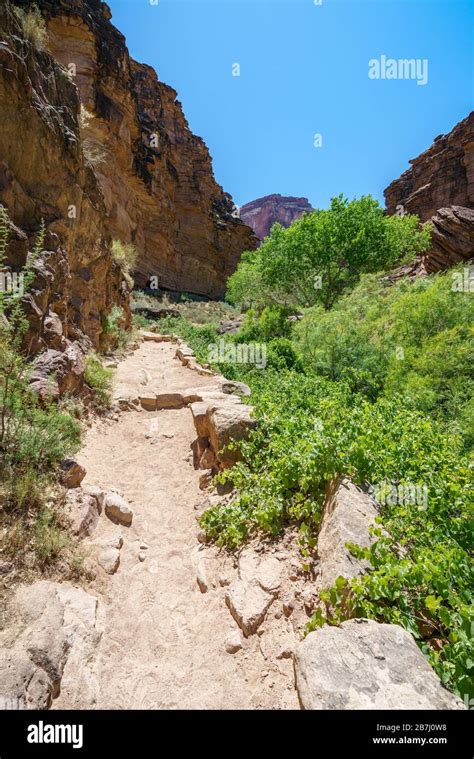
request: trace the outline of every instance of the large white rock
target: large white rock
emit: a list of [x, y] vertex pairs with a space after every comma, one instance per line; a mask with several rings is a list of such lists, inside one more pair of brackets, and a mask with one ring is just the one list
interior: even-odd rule
[[127, 526], [131, 525], [133, 518], [133, 513], [124, 498], [114, 491], [111, 491], [106, 494], [105, 501], [105, 514], [114, 522]]
[[226, 602], [234, 619], [242, 630], [246, 637], [255, 633], [265, 618], [267, 612], [274, 599], [274, 595], [264, 590], [256, 581], [248, 582], [241, 580], [236, 580], [229, 588], [226, 593]]
[[295, 654], [295, 666], [296, 684], [301, 705], [305, 709], [333, 710], [380, 709], [463, 709], [463, 703], [455, 696], [446, 690], [409, 633], [399, 626], [359, 619], [346, 621], [339, 627], [326, 625], [308, 635], [297, 647]]
[[[239, 452], [235, 450], [230, 450], [226, 447], [232, 442], [236, 442], [246, 439], [251, 429], [255, 428], [256, 420], [251, 417], [251, 409], [243, 404], [228, 401], [220, 405], [212, 405], [207, 412], [207, 423], [210, 442], [221, 468], [228, 468], [233, 466], [239, 458]], [[230, 399], [235, 396], [226, 396]]]
[[15, 708], [47, 709], [59, 692], [64, 671], [69, 661], [75, 658], [82, 663], [91, 656], [96, 647], [101, 634], [97, 624], [98, 600], [81, 589], [68, 585], [45, 581], [41, 581], [29, 586], [19, 586], [12, 604], [14, 624], [3, 631], [0, 638], [1, 649], [0, 658], [0, 704], [5, 708]]
[[332, 496], [328, 498], [325, 505], [318, 540], [317, 549], [320, 561], [320, 582], [322, 588], [328, 588], [334, 583], [339, 575], [349, 579], [361, 574], [369, 568], [368, 562], [356, 559], [346, 547], [346, 543], [354, 543], [363, 547], [369, 547], [374, 540], [369, 533], [370, 526], [374, 524], [378, 511], [376, 503], [349, 480], [345, 478]]

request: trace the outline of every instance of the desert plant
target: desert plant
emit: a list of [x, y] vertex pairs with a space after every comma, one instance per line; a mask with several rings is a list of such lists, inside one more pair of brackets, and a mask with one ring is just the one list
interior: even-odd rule
[[111, 394], [113, 371], [104, 367], [99, 357], [94, 354], [89, 354], [86, 358], [86, 363], [85, 380], [87, 384], [94, 392], [94, 404], [96, 408], [109, 408], [111, 401]]
[[82, 148], [85, 160], [87, 165], [92, 168], [104, 163], [107, 157], [108, 152], [104, 145], [95, 139], [87, 136], [82, 142]]
[[46, 46], [48, 34], [46, 24], [37, 5], [33, 4], [30, 8], [26, 10], [21, 8], [15, 7], [14, 12], [20, 23], [24, 35], [34, 46], [37, 50], [42, 51]]
[[114, 261], [119, 265], [123, 272], [129, 274], [136, 266], [138, 256], [138, 252], [135, 246], [129, 243], [124, 243], [116, 238], [112, 245], [112, 256]]

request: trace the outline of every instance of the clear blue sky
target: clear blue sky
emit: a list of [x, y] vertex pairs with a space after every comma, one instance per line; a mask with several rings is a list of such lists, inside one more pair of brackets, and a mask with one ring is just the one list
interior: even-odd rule
[[[437, 135], [448, 131], [473, 108], [472, 44], [474, 0], [323, 0], [320, 7], [311, 0], [159, 0], [155, 7], [147, 0], [109, 0], [115, 25], [125, 34], [132, 57], [156, 68], [159, 78], [176, 89], [192, 131], [204, 138], [212, 155], [216, 178], [239, 205], [272, 192], [308, 197], [314, 206], [325, 207], [332, 196], [341, 192], [350, 197], [370, 193], [382, 200], [383, 189], [409, 165], [407, 161], [426, 149]], [[428, 82], [424, 87], [413, 80], [369, 80], [368, 60], [379, 57], [428, 59]], [[232, 64], [240, 63], [241, 77], [232, 77]], [[314, 148], [313, 135], [322, 134], [322, 148]]]

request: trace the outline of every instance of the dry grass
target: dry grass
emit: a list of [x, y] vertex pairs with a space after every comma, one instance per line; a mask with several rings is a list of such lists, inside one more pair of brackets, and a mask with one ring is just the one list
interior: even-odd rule
[[103, 144], [92, 138], [86, 137], [82, 142], [82, 148], [86, 163], [89, 167], [93, 168], [105, 162], [109, 153]]
[[26, 10], [19, 8], [14, 8], [15, 13], [20, 22], [25, 38], [30, 41], [37, 50], [41, 51], [45, 49], [48, 37], [47, 27], [39, 9], [35, 4], [30, 9]]

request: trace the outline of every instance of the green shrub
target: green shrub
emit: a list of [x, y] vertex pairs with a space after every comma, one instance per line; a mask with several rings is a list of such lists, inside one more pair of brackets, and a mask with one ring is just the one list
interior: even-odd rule
[[60, 521], [56, 512], [48, 508], [44, 508], [37, 517], [34, 528], [35, 540], [35, 550], [41, 565], [45, 567], [56, 561], [60, 556], [66, 547], [70, 544], [71, 540]]
[[[21, 350], [28, 325], [21, 307], [21, 297], [14, 293], [0, 291], [0, 492], [1, 550], [20, 567], [24, 562], [31, 567], [29, 553], [34, 550], [34, 560], [45, 566], [57, 558], [61, 552], [65, 537], [52, 519], [48, 522], [44, 514], [46, 508], [53, 509], [47, 502], [55, 488], [60, 462], [77, 449], [80, 439], [80, 424], [65, 409], [64, 405], [41, 402], [29, 388], [31, 365]], [[44, 239], [44, 224], [42, 227], [22, 273], [24, 288], [28, 290], [33, 278], [32, 265], [41, 252]], [[4, 265], [9, 232], [9, 222], [5, 211], [0, 208], [0, 271]]]
[[135, 269], [138, 256], [138, 252], [135, 246], [131, 244], [122, 242], [117, 239], [113, 241], [112, 248], [112, 256], [114, 261], [119, 265], [123, 272], [128, 274]]
[[335, 381], [342, 380], [348, 383], [354, 392], [361, 392], [374, 401], [381, 393], [391, 398], [401, 394], [409, 406], [431, 414], [447, 423], [452, 431], [461, 431], [468, 449], [473, 444], [472, 417], [474, 343], [472, 337], [472, 325], [474, 321], [474, 300], [468, 294], [452, 291], [453, 271], [412, 281], [403, 280], [393, 286], [373, 275], [363, 277], [359, 285], [326, 313], [320, 306], [308, 309], [303, 320], [294, 327], [295, 341], [307, 371], [313, 371]]
[[86, 358], [86, 368], [84, 377], [87, 384], [94, 392], [94, 400], [96, 407], [102, 408], [106, 408], [110, 407], [111, 401], [111, 397], [113, 370], [105, 368], [97, 355], [89, 354]]
[[119, 305], [113, 305], [110, 312], [102, 314], [102, 328], [101, 341], [104, 348], [122, 348], [126, 347], [132, 338], [132, 335], [123, 328], [124, 316], [124, 311]]

